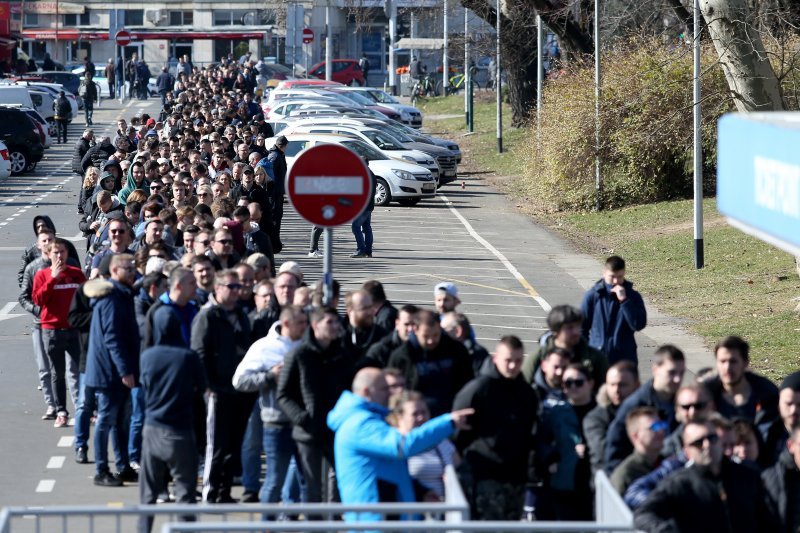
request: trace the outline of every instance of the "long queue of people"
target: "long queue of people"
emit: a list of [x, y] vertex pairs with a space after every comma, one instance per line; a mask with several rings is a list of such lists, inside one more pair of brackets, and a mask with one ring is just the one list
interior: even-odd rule
[[[321, 285], [309, 285], [299, 265], [290, 261], [279, 264], [285, 166], [280, 140], [268, 150], [257, 139], [268, 134], [246, 89], [239, 96], [228, 94], [225, 79], [236, 79], [234, 66], [193, 72], [186, 87], [166, 99], [163, 121], [141, 116], [130, 131], [122, 120], [116, 137], [91, 145], [91, 130], [77, 144], [73, 169], [85, 176], [79, 226], [88, 238], [84, 253], [59, 236], [50, 217], [34, 217], [35, 242], [22, 256], [20, 304], [35, 317], [33, 344], [46, 410], [42, 418], [61, 428], [74, 426], [76, 462], [87, 463], [92, 442], [96, 485], [113, 487], [138, 480], [142, 504], [162, 501], [195, 502], [199, 494], [206, 503], [233, 503], [234, 479], [241, 478], [242, 502], [341, 501], [347, 503], [435, 501], [444, 497], [442, 474], [447, 464], [455, 466], [475, 518], [490, 520], [587, 520], [593, 518], [593, 472], [603, 468], [636, 514], [636, 526], [647, 531], [733, 531], [795, 531], [800, 522], [798, 493], [800, 374], [791, 374], [779, 387], [749, 370], [749, 346], [739, 337], [726, 337], [714, 348], [714, 367], [685, 383], [686, 362], [679, 347], [663, 345], [651, 357], [652, 380], [640, 384], [636, 332], [646, 328], [647, 313], [641, 296], [627, 279], [624, 259], [608, 257], [601, 277], [578, 306], [558, 305], [547, 314], [548, 331], [535, 346], [524, 346], [516, 336], [503, 336], [492, 354], [478, 344], [454, 283], [443, 282], [433, 287], [431, 307], [393, 306], [379, 281], [371, 280], [344, 295], [344, 315], [338, 312], [340, 287], [335, 283], [332, 301], [325, 302]], [[376, 520], [372, 512], [344, 516], [346, 520]], [[143, 517], [140, 529], [149, 532], [153, 520]], [[111, 472], [108, 442], [112, 445], [116, 473]], [[69, 417], [67, 388], [76, 411]]]

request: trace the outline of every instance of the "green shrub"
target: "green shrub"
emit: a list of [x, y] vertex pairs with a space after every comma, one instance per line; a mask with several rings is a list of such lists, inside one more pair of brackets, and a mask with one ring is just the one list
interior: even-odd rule
[[[601, 154], [604, 207], [611, 208], [690, 196], [692, 192], [693, 169], [692, 56], [689, 48], [666, 49], [661, 42], [636, 40], [604, 53], [601, 110]], [[595, 173], [594, 72], [592, 66], [587, 65], [568, 72], [545, 84], [544, 102], [539, 133], [533, 126], [529, 131], [531, 149], [524, 153], [523, 187], [527, 195], [537, 199], [543, 208], [551, 210], [582, 210], [595, 206]], [[713, 190], [716, 155], [716, 122], [723, 113], [733, 109], [725, 79], [711, 47], [703, 53], [702, 98], [702, 131], [707, 189]]]

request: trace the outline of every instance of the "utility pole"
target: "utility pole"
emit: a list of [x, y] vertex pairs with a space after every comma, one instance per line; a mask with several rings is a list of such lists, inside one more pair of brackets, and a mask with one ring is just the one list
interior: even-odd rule
[[398, 95], [396, 79], [396, 62], [394, 45], [396, 40], [397, 30], [397, 9], [393, 0], [385, 0], [384, 7], [389, 24], [389, 44], [388, 48], [389, 62], [389, 79], [390, 93], [395, 96]]
[[442, 79], [443, 95], [447, 95], [447, 89], [449, 85], [449, 70], [448, 47], [449, 42], [448, 35], [449, 31], [448, 24], [448, 11], [447, 0], [443, 0], [443, 70]]
[[330, 12], [331, 8], [330, 4], [330, 0], [326, 2], [325, 19], [326, 49], [325, 52], [325, 61], [326, 65], [325, 70], [325, 80], [332, 81], [332, 61], [333, 57], [332, 50], [332, 42]]
[[601, 143], [600, 139], [601, 119], [600, 117], [601, 79], [600, 47], [601, 48], [599, 28], [599, 6], [600, 0], [595, 0], [594, 25], [595, 55], [595, 158], [595, 178], [596, 200], [596, 210], [599, 211], [603, 209], [602, 198], [601, 163], [600, 150]]
[[536, 80], [537, 86], [537, 98], [536, 102], [537, 118], [537, 134], [538, 136], [541, 120], [542, 100], [543, 78], [544, 74], [543, 70], [543, 29], [541, 16], [537, 13], [536, 17], [537, 31], [537, 76]]
[[469, 33], [468, 10], [465, 6], [464, 9], [464, 70], [465, 82], [464, 99], [465, 119], [467, 127], [469, 126], [469, 115], [470, 111], [469, 106], [469, 92], [471, 92], [471, 75], [469, 65]]
[[700, 82], [701, 66], [701, 50], [700, 46], [701, 28], [699, 0], [694, 0], [693, 23], [694, 21], [693, 62], [694, 77], [693, 84], [693, 121], [694, 137], [693, 142], [694, 174], [694, 257], [695, 269], [704, 269], [703, 200], [703, 159], [701, 129], [701, 86]]
[[497, 153], [503, 153], [502, 132], [502, 106], [501, 53], [501, 0], [496, 0], [496, 71], [495, 75], [496, 97], [496, 123]]

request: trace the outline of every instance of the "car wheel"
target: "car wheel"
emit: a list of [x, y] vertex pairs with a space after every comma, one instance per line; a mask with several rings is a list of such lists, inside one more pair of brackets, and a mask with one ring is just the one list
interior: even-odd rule
[[391, 200], [391, 194], [390, 189], [386, 181], [382, 178], [378, 177], [375, 189], [375, 205], [381, 206], [385, 206], [389, 204]]
[[411, 207], [417, 205], [421, 200], [420, 196], [415, 198], [407, 198], [399, 199], [398, 202], [401, 206]]
[[38, 163], [36, 162], [30, 162], [26, 165], [25, 170], [25, 172], [29, 172], [34, 170], [36, 167]]
[[27, 156], [24, 152], [18, 151], [12, 151], [9, 155], [11, 170], [12, 174], [20, 174], [25, 171], [28, 165], [28, 160]]

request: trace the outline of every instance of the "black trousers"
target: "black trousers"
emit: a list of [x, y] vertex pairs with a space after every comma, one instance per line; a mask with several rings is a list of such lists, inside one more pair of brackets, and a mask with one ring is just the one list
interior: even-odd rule
[[62, 143], [60, 142], [67, 143], [67, 119], [57, 118], [59, 119], [55, 119], [56, 130], [57, 136], [57, 142]]
[[[306, 483], [308, 502], [323, 502], [323, 486], [325, 486], [327, 494], [325, 500], [329, 502], [340, 501], [335, 475], [333, 452], [332, 446], [315, 443], [311, 443], [296, 441], [299, 459], [299, 466], [302, 470]], [[328, 468], [323, 469], [324, 462]]]
[[203, 500], [210, 503], [215, 501], [220, 497], [229, 496], [234, 476], [241, 472], [241, 446], [256, 396], [255, 394], [233, 393], [217, 393], [208, 398], [207, 415], [207, 437], [203, 494]]

